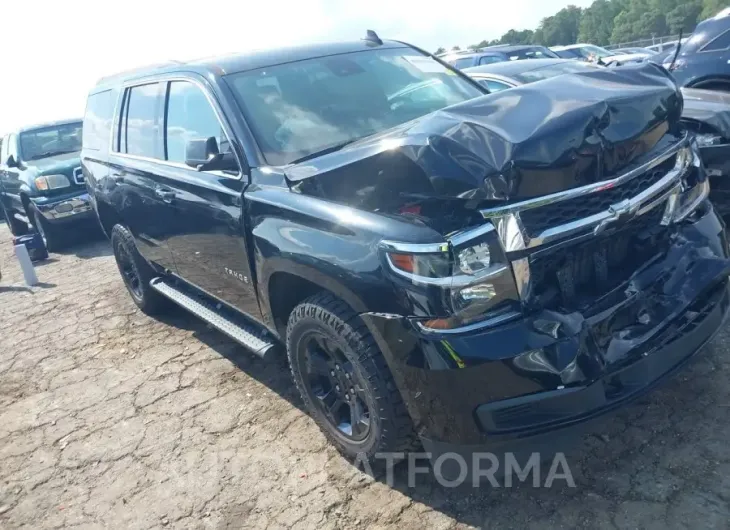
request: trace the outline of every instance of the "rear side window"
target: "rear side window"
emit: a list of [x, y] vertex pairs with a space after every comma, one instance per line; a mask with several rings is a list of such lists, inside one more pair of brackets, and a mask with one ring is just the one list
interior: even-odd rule
[[103, 149], [109, 143], [113, 110], [112, 95], [111, 89], [88, 96], [87, 105], [83, 123], [82, 141], [84, 149], [99, 150]]
[[730, 30], [728, 30], [718, 36], [702, 48], [702, 52], [709, 51], [716, 51], [728, 49], [730, 46]]
[[157, 143], [159, 134], [158, 120], [160, 99], [160, 83], [135, 86], [128, 89], [122, 114], [123, 118], [120, 129], [120, 138], [119, 151], [127, 154], [152, 158], [158, 157]]
[[482, 56], [479, 60], [479, 64], [482, 65], [495, 63], [504, 61], [504, 59], [498, 56]]
[[495, 93], [507, 89], [511, 88], [511, 86], [501, 82], [489, 79], [491, 80], [480, 80], [481, 83], [485, 85], [489, 89], [490, 93]]
[[165, 124], [165, 145], [166, 159], [171, 162], [184, 163], [186, 143], [190, 140], [197, 139], [216, 138], [220, 153], [231, 152], [231, 147], [216, 114], [207, 98], [200, 88], [191, 82], [183, 81], [173, 81], [169, 83], [167, 102], [167, 108]]
[[463, 58], [457, 59], [451, 62], [452, 66], [455, 68], [460, 69], [470, 67], [474, 65], [474, 61], [473, 57], [466, 57], [468, 58]]

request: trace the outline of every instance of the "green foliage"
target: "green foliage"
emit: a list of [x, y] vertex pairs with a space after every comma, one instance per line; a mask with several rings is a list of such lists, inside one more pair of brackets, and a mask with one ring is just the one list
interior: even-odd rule
[[468, 47], [472, 49], [499, 44], [526, 44], [531, 43], [551, 46], [585, 42], [601, 45], [613, 44], [677, 33], [681, 30], [686, 35], [692, 31], [698, 22], [713, 16], [730, 5], [729, 0], [595, 0], [592, 5], [584, 9], [571, 5], [560, 10], [552, 16], [544, 18], [534, 31], [527, 29], [519, 30], [511, 29], [498, 39], [486, 40]]
[[442, 47], [439, 47], [434, 53], [434, 55], [438, 55], [446, 52], [446, 49]]
[[584, 10], [573, 5], [570, 5], [558, 11], [555, 15], [543, 19], [538, 29], [542, 29], [542, 44], [549, 46], [576, 42], [579, 33], [580, 21]]

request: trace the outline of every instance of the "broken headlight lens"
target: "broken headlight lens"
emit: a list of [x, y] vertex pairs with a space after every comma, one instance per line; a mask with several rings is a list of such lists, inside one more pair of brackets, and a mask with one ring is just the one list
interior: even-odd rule
[[723, 139], [720, 135], [709, 133], [703, 133], [701, 134], [696, 134], [695, 137], [698, 147], [709, 147], [714, 145], [718, 145], [723, 143]]
[[[506, 306], [512, 308], [517, 298], [515, 283], [493, 226], [486, 224], [476, 229], [453, 235], [448, 243], [432, 245], [411, 245], [385, 242], [387, 260], [390, 266], [405, 282], [407, 293], [423, 307], [438, 308], [432, 311], [438, 314], [437, 318], [419, 320], [422, 329], [441, 330], [450, 330], [488, 319], [496, 315], [503, 315]], [[429, 303], [423, 302], [425, 297]]]

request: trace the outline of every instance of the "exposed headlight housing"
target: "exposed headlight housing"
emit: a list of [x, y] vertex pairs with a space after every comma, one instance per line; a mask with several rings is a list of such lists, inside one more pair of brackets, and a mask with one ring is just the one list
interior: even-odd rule
[[36, 178], [34, 182], [38, 190], [46, 191], [68, 187], [71, 185], [69, 179], [65, 175], [59, 174], [55, 174], [51, 175], [47, 175]]
[[501, 319], [506, 314], [515, 314], [513, 302], [517, 300], [516, 288], [511, 269], [508, 265], [493, 225], [488, 223], [476, 229], [453, 235], [447, 243], [427, 245], [407, 244], [389, 241], [382, 244], [386, 260], [391, 270], [398, 275], [394, 279], [421, 301], [425, 298], [438, 299], [433, 305], [441, 308], [443, 313], [432, 318], [425, 318], [418, 321], [420, 327], [425, 330], [443, 331], [456, 329], [496, 317]]
[[719, 135], [711, 133], [702, 133], [694, 135], [699, 148], [708, 147], [721, 144], [723, 143], [723, 138]]

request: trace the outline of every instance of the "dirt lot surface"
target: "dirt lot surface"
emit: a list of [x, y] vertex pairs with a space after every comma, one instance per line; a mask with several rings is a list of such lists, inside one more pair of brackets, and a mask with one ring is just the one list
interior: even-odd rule
[[688, 369], [644, 400], [597, 424], [568, 459], [577, 487], [558, 480], [552, 488], [534, 488], [531, 482], [510, 488], [446, 489], [427, 476], [408, 489], [405, 469], [397, 469], [394, 488], [359, 471], [335, 452], [303, 411], [288, 373], [276, 365], [266, 365], [183, 311], [175, 311], [160, 322], [138, 312], [123, 288], [106, 240], [80, 245], [36, 268], [42, 285], [27, 290], [13, 256], [7, 228], [0, 224], [0, 261], [3, 277], [0, 287], [0, 528], [154, 528], [540, 528], [728, 528], [730, 524], [730, 364], [728, 331], [724, 330]]

